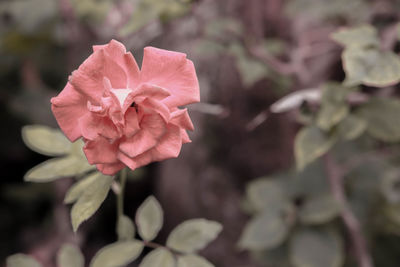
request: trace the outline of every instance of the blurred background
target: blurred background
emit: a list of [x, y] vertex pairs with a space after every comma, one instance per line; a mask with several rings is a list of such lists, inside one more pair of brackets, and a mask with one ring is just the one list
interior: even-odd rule
[[[252, 212], [244, 200], [246, 184], [260, 177], [269, 177], [273, 180], [302, 179], [294, 187], [303, 189], [302, 193], [293, 198], [293, 209], [301, 209], [309, 191], [325, 192], [321, 188], [329, 188], [327, 177], [316, 162], [303, 178], [294, 178], [294, 139], [301, 126], [298, 109], [276, 114], [270, 111], [270, 106], [285, 95], [301, 89], [318, 88], [328, 81], [342, 82], [345, 77], [341, 60], [342, 47], [331, 40], [330, 34], [343, 26], [371, 24], [380, 29], [382, 40], [398, 51], [400, 47], [394, 27], [400, 18], [400, 1], [395, 0], [117, 0], [0, 0], [0, 114], [2, 126], [0, 133], [0, 266], [8, 255], [19, 252], [35, 255], [47, 266], [54, 266], [56, 250], [65, 242], [74, 242], [82, 248], [87, 261], [104, 245], [115, 241], [115, 198], [111, 193], [99, 211], [73, 235], [69, 220], [69, 207], [61, 202], [73, 179], [65, 179], [46, 184], [23, 183], [24, 172], [48, 158], [27, 149], [21, 138], [21, 127], [30, 123], [58, 127], [50, 109], [50, 98], [62, 90], [70, 74], [92, 52], [91, 45], [108, 43], [112, 38], [123, 42], [140, 64], [144, 46], [151, 46], [183, 52], [194, 62], [200, 83], [202, 102], [188, 107], [196, 129], [190, 135], [193, 142], [184, 146], [179, 158], [149, 165], [134, 172], [127, 186], [125, 213], [133, 219], [137, 206], [148, 196], [154, 193], [164, 208], [166, 224], [158, 241], [162, 243], [172, 228], [185, 219], [203, 217], [221, 222], [225, 231], [202, 253], [218, 267], [242, 267], [261, 266], [278, 267], [293, 266], [290, 238], [301, 224], [291, 221], [291, 228], [277, 244], [250, 250], [238, 248], [238, 241]], [[336, 145], [338, 161], [346, 162], [368, 155], [343, 184], [358, 218], [369, 254], [376, 267], [400, 267], [400, 183], [397, 169], [389, 187], [382, 186], [382, 178], [398, 166], [398, 145], [382, 143], [363, 135], [356, 141]], [[340, 240], [337, 247], [333, 243], [332, 254], [340, 257], [331, 264], [315, 266], [371, 266], [359, 264], [353, 242], [340, 215], [334, 211], [319, 227], [329, 226]], [[362, 86], [363, 92], [375, 94], [376, 88]], [[392, 86], [387, 96], [396, 97], [397, 86]], [[393, 201], [388, 210], [388, 195]], [[307, 249], [313, 251], [312, 243]]]

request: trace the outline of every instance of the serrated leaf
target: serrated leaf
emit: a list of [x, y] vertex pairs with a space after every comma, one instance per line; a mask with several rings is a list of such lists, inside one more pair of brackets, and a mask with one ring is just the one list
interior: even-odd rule
[[103, 248], [99, 251], [97, 253], [94, 257], [90, 264], [90, 267], [119, 267], [124, 266], [135, 260], [141, 253], [144, 247], [143, 243], [139, 241], [126, 241], [122, 242], [117, 242], [109, 245]]
[[214, 267], [214, 265], [208, 261], [203, 257], [193, 254], [188, 254], [190, 255], [179, 256], [178, 259], [177, 263], [177, 267]]
[[25, 181], [36, 182], [48, 182], [53, 181], [57, 179], [79, 175], [89, 171], [95, 168], [95, 166], [89, 165], [89, 163], [85, 160], [80, 159], [76, 157], [70, 156], [66, 156], [68, 157], [56, 158], [45, 161], [29, 170], [25, 175], [24, 178]]
[[251, 182], [247, 185], [246, 190], [246, 194], [247, 198], [251, 205], [256, 211], [260, 211], [266, 209], [266, 208], [270, 209], [272, 208], [278, 210], [278, 211], [284, 208], [288, 204], [288, 199], [283, 190], [282, 186], [276, 180], [268, 179], [259, 179]]
[[325, 195], [313, 196], [306, 199], [304, 204], [300, 208], [299, 213], [299, 217], [302, 223], [309, 224], [319, 224], [326, 223], [330, 221], [338, 215], [340, 206], [334, 198], [330, 195]]
[[222, 230], [222, 225], [217, 222], [204, 219], [192, 219], [184, 222], [179, 225], [172, 231], [168, 237], [167, 242], [167, 247], [171, 248], [177, 251], [185, 253], [193, 253], [202, 249], [206, 247], [209, 243], [215, 239]]
[[367, 122], [363, 119], [358, 116], [351, 114], [344, 118], [338, 125], [338, 131], [341, 138], [345, 140], [351, 140], [355, 139], [361, 135], [366, 130], [367, 126]]
[[98, 209], [107, 196], [110, 189], [111, 183], [113, 178], [109, 176], [102, 175], [98, 177], [96, 182], [91, 184], [91, 186], [87, 188], [79, 198], [77, 202], [73, 206], [71, 210], [71, 220], [74, 232], [76, 232], [80, 224], [84, 221], [91, 217]]
[[320, 230], [302, 229], [293, 236], [290, 242], [290, 260], [295, 267], [340, 267], [343, 263], [343, 257], [342, 244], [340, 238], [336, 233], [326, 230]]
[[153, 240], [155, 238], [162, 227], [163, 223], [163, 211], [161, 206], [154, 196], [151, 196], [146, 199], [138, 209], [136, 215], [136, 223], [138, 227], [138, 233], [144, 240], [149, 241]]
[[336, 41], [346, 47], [357, 47], [357, 48], [370, 46], [379, 47], [380, 43], [378, 36], [377, 30], [370, 25], [364, 25], [356, 27], [340, 29], [332, 34], [332, 39]]
[[60, 130], [41, 125], [29, 125], [22, 128], [22, 138], [25, 144], [32, 150], [38, 153], [49, 156], [56, 156], [68, 154], [71, 148], [71, 142], [64, 136]]
[[376, 49], [369, 49], [349, 48], [344, 51], [342, 55], [343, 65], [346, 75], [346, 79], [344, 83], [349, 86], [360, 84], [360, 83], [371, 86], [382, 87], [389, 86], [398, 83], [400, 80], [400, 57], [389, 51], [380, 51]]
[[23, 254], [20, 253], [12, 255], [6, 258], [6, 266], [9, 267], [41, 267], [42, 265], [33, 258], [30, 256]]
[[390, 142], [395, 142], [400, 141], [400, 101], [396, 99], [373, 98], [369, 102], [364, 105], [360, 107], [356, 114], [367, 121], [367, 130], [369, 134], [378, 139], [383, 141]]
[[98, 177], [102, 176], [102, 174], [98, 172], [94, 172], [83, 178], [70, 187], [65, 196], [64, 201], [65, 204], [69, 204], [73, 203], [79, 199], [79, 198], [88, 187], [98, 179]]
[[288, 225], [285, 221], [281, 213], [274, 211], [265, 211], [250, 219], [250, 220], [246, 225], [243, 231], [239, 241], [238, 245], [241, 249], [258, 250], [264, 250], [274, 248], [278, 246], [283, 243], [287, 236], [289, 229]]
[[[175, 260], [173, 254], [166, 249], [162, 248], [157, 248], [152, 251], [146, 255], [139, 266], [140, 267], [154, 267], [158, 266], [163, 267], [175, 267]], [[190, 266], [193, 267], [195, 266]]]
[[120, 241], [125, 241], [134, 239], [135, 231], [135, 227], [131, 219], [128, 217], [124, 215], [123, 215], [118, 218], [116, 233], [117, 232], [119, 242]]
[[57, 266], [60, 267], [84, 267], [84, 257], [81, 252], [79, 248], [77, 246], [70, 244], [64, 244], [58, 252], [57, 255]]
[[298, 133], [295, 139], [295, 145], [294, 149], [295, 151], [296, 165], [298, 170], [304, 169], [307, 165], [323, 155], [332, 147], [335, 142], [336, 138], [325, 133], [317, 127], [312, 125], [302, 128]]

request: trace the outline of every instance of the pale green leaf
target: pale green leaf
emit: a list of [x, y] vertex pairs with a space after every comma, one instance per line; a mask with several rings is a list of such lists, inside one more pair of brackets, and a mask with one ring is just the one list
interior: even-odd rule
[[290, 260], [295, 267], [340, 267], [343, 263], [343, 255], [342, 244], [339, 236], [333, 232], [325, 230], [320, 230], [302, 229], [293, 236], [290, 242]]
[[81, 223], [91, 217], [98, 209], [107, 196], [110, 189], [111, 183], [113, 178], [109, 176], [102, 175], [98, 177], [96, 182], [91, 184], [91, 186], [86, 189], [73, 206], [71, 210], [71, 218], [73, 230], [76, 231]]
[[56, 158], [45, 161], [31, 169], [25, 174], [24, 179], [25, 181], [36, 182], [48, 182], [53, 181], [60, 178], [70, 177], [82, 174], [89, 171], [94, 169], [96, 167], [91, 165], [85, 160], [76, 157], [70, 156], [65, 157]]
[[285, 221], [281, 213], [274, 211], [265, 211], [250, 219], [243, 231], [239, 241], [238, 246], [243, 249], [256, 250], [262, 250], [274, 248], [278, 246], [283, 243], [287, 236], [289, 229], [288, 225]]
[[57, 156], [66, 154], [70, 151], [72, 143], [64, 136], [60, 130], [41, 125], [29, 125], [22, 128], [22, 137], [24, 142], [29, 148], [38, 153], [49, 156]]
[[70, 244], [64, 244], [58, 252], [57, 257], [57, 266], [60, 267], [84, 267], [84, 257], [81, 252], [79, 248], [77, 246]]
[[94, 172], [81, 179], [73, 185], [70, 187], [65, 196], [64, 201], [65, 204], [69, 204], [73, 203], [78, 200], [78, 199], [92, 183], [96, 182], [96, 181], [102, 174], [98, 172]]
[[126, 241], [122, 242], [117, 242], [109, 245], [103, 248], [99, 251], [97, 253], [94, 257], [90, 264], [90, 267], [119, 267], [124, 266], [135, 260], [141, 253], [144, 246], [142, 242], [138, 241]]
[[6, 266], [9, 267], [41, 267], [42, 265], [33, 258], [29, 256], [24, 254], [19, 253], [17, 254], [12, 255], [6, 258]]
[[138, 209], [136, 215], [136, 222], [138, 229], [139, 234], [144, 240], [149, 241], [153, 240], [155, 238], [162, 227], [163, 223], [163, 211], [161, 206], [154, 196], [149, 196]]
[[131, 240], [134, 238], [135, 232], [135, 227], [131, 219], [128, 217], [124, 215], [123, 215], [118, 218], [117, 227], [116, 231], [118, 236], [118, 240], [122, 241]]
[[370, 46], [379, 47], [380, 43], [378, 36], [377, 30], [370, 25], [364, 25], [356, 27], [340, 29], [332, 34], [332, 39], [336, 41], [346, 47], [355, 47], [357, 48]]
[[325, 195], [313, 196], [306, 198], [305, 202], [301, 206], [299, 212], [299, 217], [301, 221], [306, 224], [320, 224], [328, 222], [335, 218], [338, 214], [340, 209], [339, 205], [331, 195]]
[[214, 267], [214, 265], [208, 261], [203, 257], [193, 254], [188, 254], [190, 255], [186, 255], [180, 256], [178, 257], [177, 266], [178, 267]]
[[336, 104], [338, 103], [329, 103], [323, 105], [317, 115], [317, 122], [316, 120], [317, 126], [326, 131], [330, 130], [330, 129], [341, 121], [348, 115], [349, 109], [348, 105], [344, 103]]
[[339, 123], [337, 128], [340, 136], [342, 138], [345, 140], [351, 140], [355, 139], [361, 135], [363, 133], [364, 133], [367, 127], [367, 122], [363, 119], [358, 116], [351, 114], [350, 114]]
[[350, 86], [360, 84], [360, 83], [371, 86], [382, 87], [389, 86], [398, 83], [400, 80], [400, 57], [390, 51], [380, 51], [376, 49], [367, 49], [351, 48], [345, 50], [342, 55], [343, 65], [346, 75], [345, 84]]
[[368, 124], [367, 129], [368, 133], [374, 137], [380, 140], [388, 142], [395, 142], [400, 141], [400, 101], [396, 99], [373, 98], [369, 102], [364, 105], [357, 111], [357, 115], [366, 120]]
[[251, 205], [256, 211], [260, 211], [266, 209], [266, 208], [270, 209], [271, 207], [277, 210], [283, 209], [288, 203], [288, 199], [283, 190], [282, 186], [276, 180], [270, 179], [259, 179], [249, 183], [246, 189], [246, 194], [247, 198]]
[[313, 126], [305, 127], [299, 131], [295, 139], [295, 145], [294, 149], [295, 151], [296, 165], [298, 170], [302, 170], [307, 165], [323, 155], [332, 147], [335, 142], [336, 138], [325, 133], [317, 127]]
[[[162, 248], [157, 248], [152, 251], [146, 255], [139, 266], [140, 267], [158, 267], [156, 266], [163, 267], [175, 267], [175, 260], [173, 254], [166, 249]], [[195, 266], [190, 266], [193, 267]]]
[[193, 253], [206, 247], [209, 243], [215, 239], [222, 230], [222, 225], [217, 222], [204, 219], [192, 219], [184, 222], [177, 226], [170, 234], [167, 240], [167, 245], [168, 247], [183, 253]]
[[298, 108], [304, 103], [302, 102], [316, 103], [320, 101], [321, 97], [321, 90], [315, 89], [316, 88], [312, 88], [310, 89], [306, 89], [293, 92], [289, 94], [278, 100], [278, 101], [271, 105], [270, 110], [275, 113], [279, 113], [288, 111], [293, 109]]

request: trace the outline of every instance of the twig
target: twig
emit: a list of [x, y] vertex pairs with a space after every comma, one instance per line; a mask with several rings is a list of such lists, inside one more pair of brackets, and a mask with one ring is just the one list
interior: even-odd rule
[[332, 156], [328, 152], [328, 154], [324, 156], [324, 161], [333, 196], [338, 201], [341, 206], [341, 210], [340, 214], [346, 228], [350, 236], [351, 241], [354, 248], [355, 256], [357, 260], [360, 267], [374, 267], [372, 259], [367, 248], [367, 243], [361, 229], [360, 223], [351, 210], [347, 201], [343, 186], [343, 177], [342, 173], [337, 164]]

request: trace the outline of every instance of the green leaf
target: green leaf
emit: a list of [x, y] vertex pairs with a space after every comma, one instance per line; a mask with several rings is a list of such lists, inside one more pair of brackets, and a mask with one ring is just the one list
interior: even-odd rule
[[323, 155], [332, 147], [336, 140], [335, 136], [330, 136], [318, 128], [314, 126], [307, 126], [300, 130], [295, 139], [295, 148], [294, 146], [297, 169], [300, 170], [304, 169], [307, 165]]
[[[139, 266], [140, 267], [154, 267], [158, 266], [163, 267], [175, 267], [175, 261], [174, 257], [171, 252], [170, 253], [167, 249], [161, 248], [157, 248], [152, 251], [146, 255]], [[193, 267], [195, 266], [190, 266]]]
[[380, 51], [376, 49], [367, 49], [351, 48], [345, 50], [342, 55], [343, 65], [346, 75], [345, 84], [350, 86], [360, 84], [360, 83], [371, 86], [382, 87], [393, 85], [400, 81], [400, 58], [392, 52], [388, 51]]
[[331, 103], [323, 105], [318, 113], [316, 122], [318, 126], [319, 127], [323, 130], [327, 131], [340, 122], [348, 115], [349, 109], [348, 105], [344, 103], [337, 104]]
[[212, 264], [204, 258], [200, 256], [192, 254], [188, 254], [190, 255], [179, 256], [178, 259], [177, 263], [177, 267], [214, 267], [214, 265]]
[[378, 36], [377, 30], [370, 25], [364, 25], [356, 27], [340, 29], [332, 34], [331, 38], [346, 47], [354, 47], [359, 48], [366, 47], [370, 46], [379, 47], [380, 43]]
[[60, 267], [84, 267], [84, 257], [81, 252], [79, 248], [74, 245], [70, 244], [64, 244], [59, 251], [57, 255], [57, 266]]
[[96, 171], [81, 179], [73, 185], [70, 187], [65, 196], [64, 201], [65, 204], [70, 204], [76, 202], [79, 198], [87, 189], [93, 183], [103, 175], [101, 173]]
[[109, 245], [103, 248], [99, 251], [97, 253], [94, 257], [90, 264], [90, 267], [117, 267], [124, 266], [130, 263], [136, 259], [141, 253], [144, 247], [143, 243], [139, 241], [125, 241], [123, 242], [117, 242]]
[[300, 207], [299, 214], [300, 221], [306, 224], [321, 224], [326, 223], [330, 221], [338, 215], [339, 211], [339, 205], [331, 195], [325, 195], [313, 196], [305, 199], [305, 203]]
[[9, 267], [40, 267], [43, 266], [33, 258], [29, 256], [24, 254], [19, 253], [9, 256], [6, 260], [6, 266]]
[[395, 99], [372, 98], [369, 102], [359, 108], [357, 115], [366, 120], [368, 124], [367, 129], [368, 133], [374, 137], [380, 140], [388, 142], [395, 142], [400, 141], [400, 100]]
[[89, 165], [87, 161], [76, 157], [70, 156], [65, 157], [56, 158], [45, 161], [29, 170], [25, 175], [24, 178], [25, 181], [36, 182], [50, 182], [61, 178], [70, 177], [82, 174], [91, 170], [95, 168], [95, 166]]
[[399, 189], [400, 181], [400, 177], [398, 168], [393, 170], [387, 171], [383, 176], [380, 182], [381, 193], [388, 203], [395, 204], [400, 204], [400, 187]]
[[170, 234], [167, 240], [167, 247], [171, 248], [177, 251], [185, 253], [193, 253], [202, 249], [206, 247], [209, 243], [215, 239], [222, 230], [222, 225], [217, 222], [204, 219], [192, 219], [184, 222], [177, 226]]
[[273, 208], [279, 211], [286, 207], [289, 200], [284, 192], [281, 184], [276, 180], [263, 178], [250, 182], [247, 186], [246, 191], [246, 195], [248, 200], [253, 208], [257, 211], [261, 211], [265, 209], [269, 209]]
[[272, 211], [265, 211], [255, 216], [248, 222], [243, 231], [239, 241], [238, 246], [242, 249], [256, 250], [260, 250], [271, 249], [277, 247], [283, 243], [287, 236], [289, 229], [288, 225], [285, 221], [281, 213]]
[[125, 241], [134, 239], [135, 231], [135, 227], [131, 219], [128, 217], [124, 215], [123, 215], [118, 218], [116, 233], [117, 232], [119, 242], [120, 241]]
[[336, 233], [326, 230], [321, 230], [301, 229], [293, 236], [290, 242], [290, 260], [295, 267], [340, 267], [343, 263], [343, 253], [341, 240]]
[[91, 186], [86, 189], [73, 206], [71, 210], [71, 218], [73, 229], [76, 232], [80, 224], [84, 221], [91, 217], [98, 209], [107, 196], [110, 189], [111, 183], [113, 178], [109, 176], [102, 175], [98, 177], [96, 182], [91, 184]]
[[71, 142], [64, 136], [60, 130], [51, 128], [46, 126], [38, 125], [29, 125], [22, 128], [22, 138], [25, 144], [32, 150], [38, 153], [49, 156], [56, 156], [68, 154], [71, 148]]
[[348, 116], [341, 121], [338, 125], [338, 131], [341, 138], [345, 140], [353, 140], [355, 139], [364, 133], [367, 127], [367, 122], [363, 119], [356, 115], [350, 114]]
[[149, 241], [153, 240], [155, 238], [162, 227], [163, 223], [163, 211], [161, 206], [154, 196], [149, 196], [138, 209], [136, 215], [136, 223], [138, 227], [138, 233], [144, 240]]

